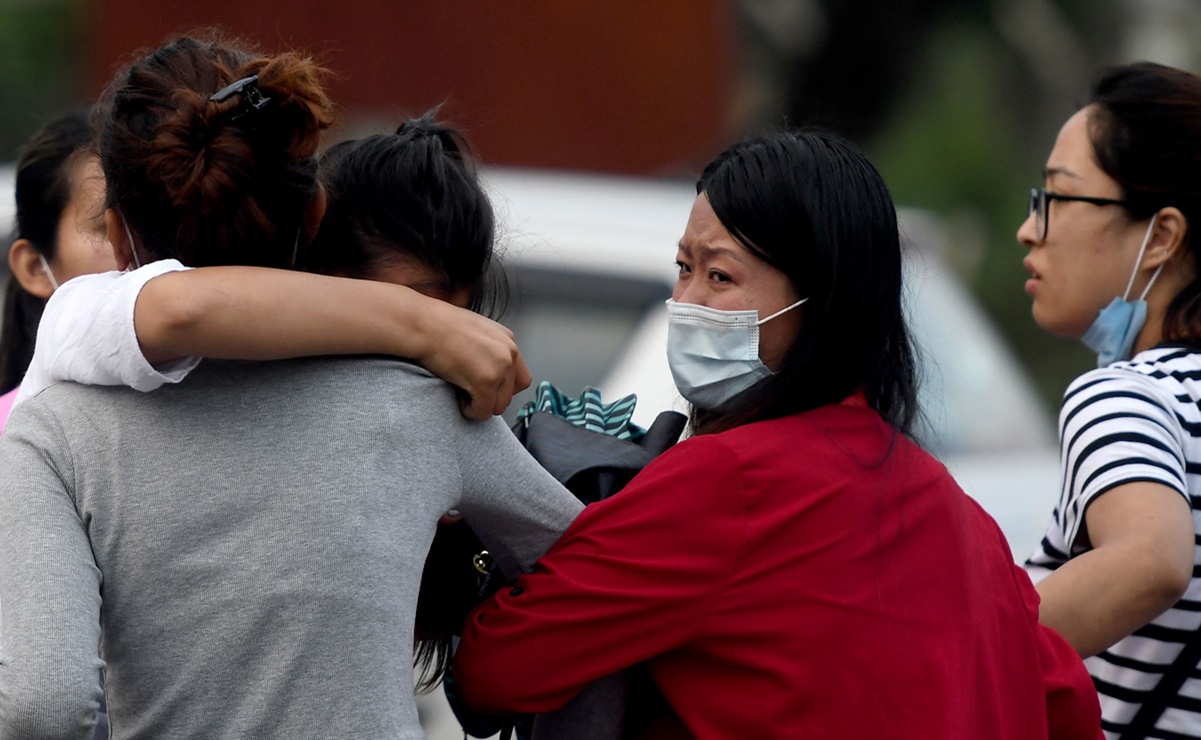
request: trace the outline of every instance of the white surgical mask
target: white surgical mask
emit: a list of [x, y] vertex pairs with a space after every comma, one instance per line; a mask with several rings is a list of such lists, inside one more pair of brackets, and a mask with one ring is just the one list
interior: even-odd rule
[[53, 290], [57, 290], [59, 288], [59, 284], [55, 277], [49, 264], [45, 257], [40, 252], [37, 255], [45, 274], [51, 283]]
[[669, 365], [677, 388], [683, 397], [695, 407], [706, 410], [718, 407], [772, 374], [759, 358], [759, 326], [805, 303], [805, 298], [761, 320], [757, 310], [721, 310], [694, 304], [683, 304], [667, 300], [668, 328], [667, 349]]

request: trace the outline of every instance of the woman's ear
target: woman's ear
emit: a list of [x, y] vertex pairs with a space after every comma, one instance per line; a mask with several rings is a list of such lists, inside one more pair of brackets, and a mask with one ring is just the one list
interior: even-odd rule
[[125, 271], [135, 264], [132, 251], [133, 246], [130, 242], [122, 217], [114, 208], [107, 208], [104, 213], [106, 234], [107, 240], [112, 247], [118, 270]]
[[1188, 226], [1187, 221], [1181, 211], [1174, 207], [1166, 207], [1158, 211], [1155, 226], [1143, 257], [1142, 269], [1154, 269], [1167, 262], [1177, 255], [1184, 255], [1187, 251], [1184, 247]]
[[26, 239], [18, 239], [11, 245], [8, 256], [8, 263], [12, 274], [24, 290], [40, 299], [48, 299], [54, 290], [54, 285], [39, 257], [39, 253], [32, 243]]

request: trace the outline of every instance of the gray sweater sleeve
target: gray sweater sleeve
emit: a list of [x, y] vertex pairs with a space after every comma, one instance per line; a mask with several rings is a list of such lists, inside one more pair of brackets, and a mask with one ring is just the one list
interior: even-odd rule
[[535, 461], [521, 445], [499, 417], [483, 422], [457, 421], [454, 434], [457, 456], [463, 480], [463, 494], [458, 508], [485, 545], [506, 577], [513, 578], [531, 568], [534, 562], [549, 549], [583, 508], [582, 504]]
[[101, 575], [95, 563], [86, 529], [78, 514], [72, 494], [74, 475], [70, 454], [57, 421], [36, 398], [14, 411], [0, 440], [0, 571], [0, 606], [3, 632], [0, 644], [0, 736], [33, 740], [40, 738], [89, 738], [92, 734], [102, 693], [99, 682], [100, 598]]
[[[461, 422], [459, 456], [466, 491], [460, 508], [503, 572], [510, 580], [526, 570], [550, 548], [583, 508], [582, 504], [533, 459], [498, 417], [483, 423]], [[629, 689], [628, 677], [622, 673], [595, 682], [564, 707], [536, 719], [534, 729], [535, 740], [611, 740], [621, 736]]]

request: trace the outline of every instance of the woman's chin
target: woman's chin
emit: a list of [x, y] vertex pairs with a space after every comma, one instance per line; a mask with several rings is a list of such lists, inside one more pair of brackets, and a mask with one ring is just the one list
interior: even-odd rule
[[1039, 310], [1039, 306], [1036, 302], [1032, 308], [1032, 316], [1036, 324], [1043, 330], [1053, 335], [1068, 339], [1078, 340], [1087, 330], [1087, 326], [1081, 327], [1075, 322], [1071, 322]]

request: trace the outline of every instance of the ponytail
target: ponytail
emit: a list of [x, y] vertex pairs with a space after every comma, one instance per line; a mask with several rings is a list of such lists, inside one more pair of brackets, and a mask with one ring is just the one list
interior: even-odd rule
[[495, 227], [492, 205], [478, 178], [472, 149], [457, 130], [436, 120], [433, 112], [401, 124], [395, 134], [372, 136], [335, 145], [327, 151], [320, 166], [329, 204], [316, 239], [301, 255], [300, 266], [305, 270], [366, 278], [373, 277], [376, 271], [410, 257], [438, 273], [449, 291], [467, 290], [471, 309], [494, 316], [503, 311], [508, 286], [493, 255]]

